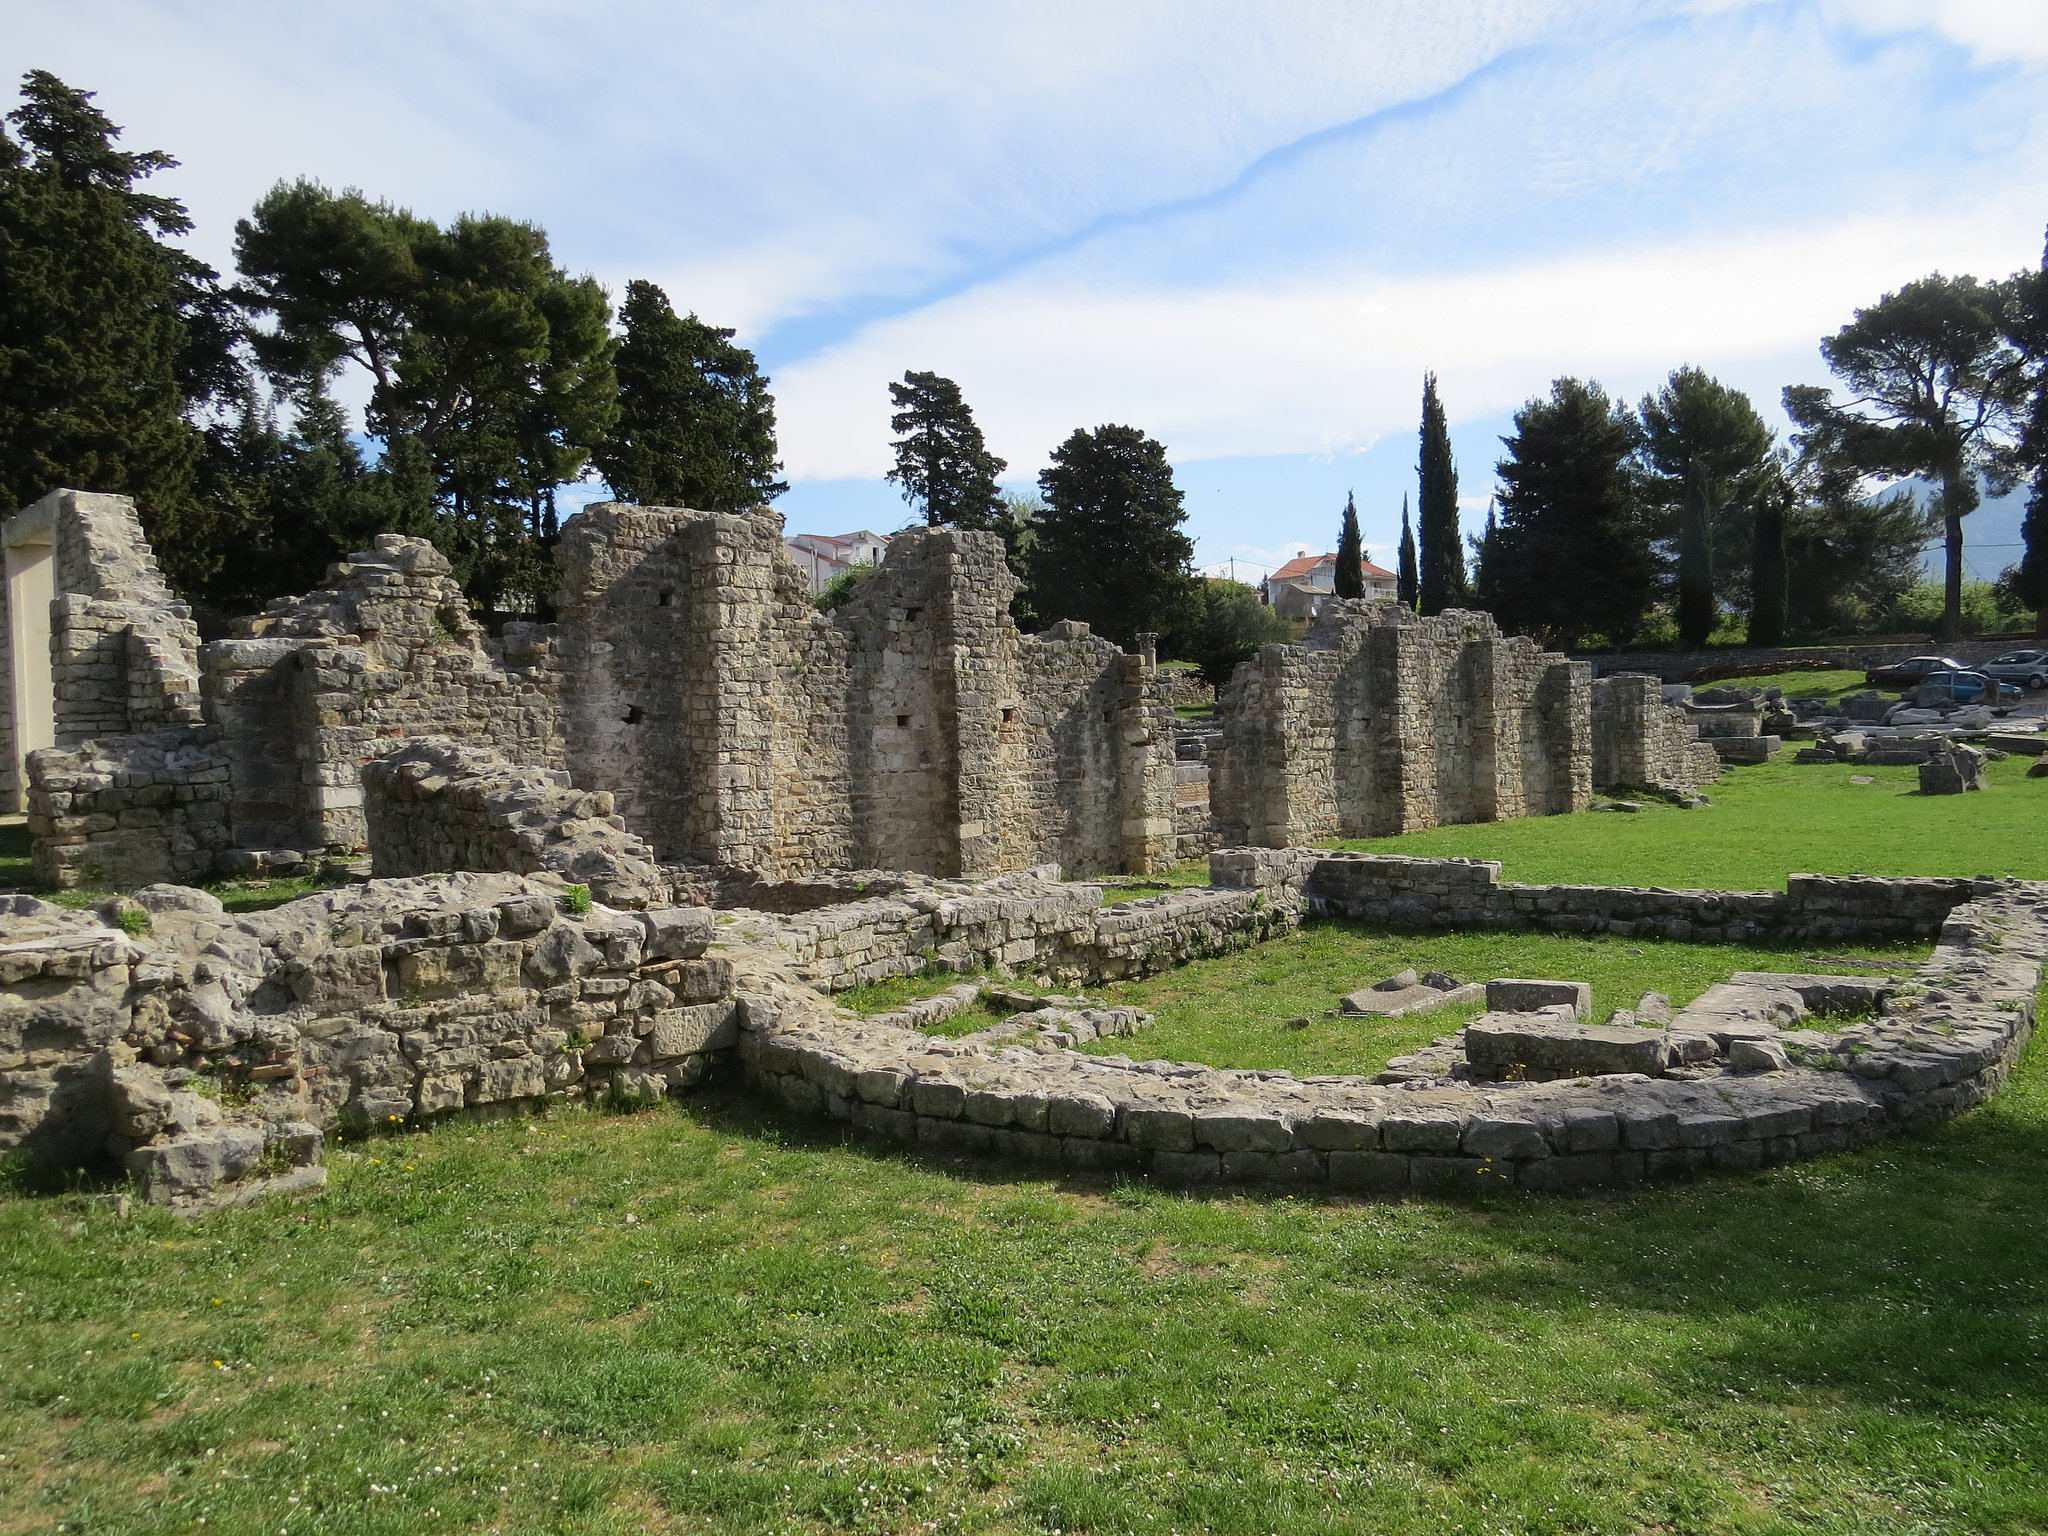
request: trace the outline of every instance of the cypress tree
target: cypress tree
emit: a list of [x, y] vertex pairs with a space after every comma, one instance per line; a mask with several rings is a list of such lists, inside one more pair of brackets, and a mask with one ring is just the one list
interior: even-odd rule
[[1493, 559], [1498, 533], [1494, 499], [1490, 498], [1483, 532], [1480, 537], [1468, 540], [1473, 552], [1473, 579], [1471, 597], [1482, 609], [1490, 610], [1493, 602]]
[[1140, 631], [1165, 632], [1184, 617], [1193, 583], [1188, 570], [1194, 546], [1180, 530], [1186, 514], [1162, 445], [1132, 426], [1104, 425], [1092, 431], [1077, 430], [1052, 453], [1050, 466], [1038, 477], [1046, 507], [1037, 521], [1028, 559], [1031, 606], [1046, 622], [1080, 619], [1108, 638], [1127, 646]]
[[1786, 547], [1786, 521], [1793, 492], [1788, 485], [1762, 495], [1756, 506], [1752, 576], [1752, 608], [1749, 621], [1747, 643], [1753, 647], [1768, 647], [1782, 644], [1788, 599]]
[[664, 291], [650, 281], [631, 280], [620, 316], [626, 332], [613, 361], [618, 380], [619, 420], [590, 458], [617, 496], [627, 501], [734, 512], [760, 505], [788, 489], [777, 478], [774, 403], [751, 350], [733, 344], [734, 331], [675, 314]]
[[1404, 494], [1402, 513], [1402, 529], [1398, 554], [1397, 577], [1397, 602], [1412, 611], [1417, 607], [1419, 585], [1415, 542], [1410, 523], [1408, 500]]
[[1754, 515], [1751, 504], [1765, 482], [1774, 437], [1743, 392], [1722, 384], [1695, 367], [1675, 369], [1663, 389], [1642, 399], [1643, 454], [1653, 495], [1676, 520], [1677, 622], [1681, 643], [1690, 648], [1704, 644], [1717, 624], [1716, 594], [1730, 576], [1739, 581], [1743, 560], [1718, 558], [1716, 530], [1739, 552], [1742, 520]]
[[164, 242], [192, 227], [181, 203], [135, 190], [137, 182], [178, 163], [162, 152], [127, 153], [114, 147], [120, 130], [81, 92], [42, 70], [24, 76], [22, 105], [8, 115], [20, 142], [0, 128], [0, 444], [0, 516], [59, 486], [130, 495], [171, 567], [176, 563], [171, 534], [188, 498], [203, 443], [186, 418], [181, 376], [191, 338], [184, 311], [195, 306], [212, 274]]
[[1364, 597], [1363, 556], [1362, 538], [1353, 496], [1347, 492], [1347, 502], [1342, 517], [1336, 553], [1334, 580], [1335, 596], [1359, 600]]
[[956, 382], [932, 372], [906, 371], [902, 382], [888, 385], [895, 407], [890, 426], [899, 439], [894, 445], [895, 465], [885, 478], [897, 484], [906, 500], [923, 511], [928, 526], [950, 526], [987, 531], [1001, 531], [1006, 509], [997, 480], [1007, 462], [992, 454]]
[[1419, 607], [1424, 614], [1434, 614], [1467, 602], [1467, 580], [1457, 507], [1458, 485], [1446, 421], [1433, 372], [1425, 376], [1420, 442], [1418, 519], [1420, 526]]

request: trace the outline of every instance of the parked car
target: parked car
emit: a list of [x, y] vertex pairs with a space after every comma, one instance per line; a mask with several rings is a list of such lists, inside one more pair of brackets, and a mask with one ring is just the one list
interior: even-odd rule
[[1866, 683], [1871, 687], [1905, 689], [1916, 685], [1933, 673], [1945, 671], [1963, 672], [1969, 670], [1966, 664], [1951, 658], [1939, 656], [1920, 656], [1866, 671]]
[[1978, 671], [1950, 670], [1930, 673], [1908, 691], [1910, 701], [1922, 707], [1939, 707], [1945, 704], [1991, 703], [2018, 697], [2020, 690], [2012, 684], [1999, 682]]
[[2016, 650], [2007, 653], [1977, 669], [1989, 676], [2003, 681], [2020, 683], [2029, 689], [2038, 690], [2048, 687], [2048, 650]]

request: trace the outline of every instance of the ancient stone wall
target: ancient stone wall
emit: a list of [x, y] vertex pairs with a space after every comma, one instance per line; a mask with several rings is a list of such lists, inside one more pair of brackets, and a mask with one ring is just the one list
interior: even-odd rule
[[1663, 702], [1659, 680], [1649, 676], [1622, 675], [1597, 679], [1591, 686], [1592, 783], [1600, 787], [1622, 786], [1684, 791], [1695, 790], [1720, 777], [1721, 759], [1713, 747], [1701, 740], [1698, 726], [1684, 708]]
[[1590, 792], [1591, 752], [1587, 669], [1520, 637], [1501, 637], [1489, 615], [1454, 610], [1427, 620], [1389, 603], [1331, 602], [1301, 645], [1271, 645], [1238, 669], [1219, 706], [1224, 735], [1210, 775], [1213, 812], [1221, 840], [1267, 846], [1301, 845], [1339, 837], [1383, 836], [1449, 824], [1583, 809]]
[[49, 748], [31, 753], [28, 821], [37, 883], [60, 890], [81, 886], [128, 888], [163, 881], [194, 883], [215, 878], [217, 858], [230, 847], [231, 762], [222, 750], [217, 728], [205, 726], [115, 736], [71, 749]]

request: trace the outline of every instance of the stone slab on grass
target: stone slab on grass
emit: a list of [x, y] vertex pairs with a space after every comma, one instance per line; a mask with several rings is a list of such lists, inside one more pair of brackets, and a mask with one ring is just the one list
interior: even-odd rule
[[1466, 1057], [1476, 1077], [1492, 1080], [1515, 1078], [1529, 1080], [1624, 1073], [1657, 1074], [1668, 1065], [1670, 1046], [1664, 1031], [1631, 1026], [1591, 1025], [1580, 1021], [1564, 1006], [1538, 1014], [1490, 1013], [1468, 1025], [1464, 1033]]
[[1533, 1012], [1560, 1006], [1570, 1007], [1581, 1020], [1591, 1014], [1592, 992], [1590, 983], [1532, 979], [1498, 978], [1486, 983], [1485, 994], [1489, 1012]]

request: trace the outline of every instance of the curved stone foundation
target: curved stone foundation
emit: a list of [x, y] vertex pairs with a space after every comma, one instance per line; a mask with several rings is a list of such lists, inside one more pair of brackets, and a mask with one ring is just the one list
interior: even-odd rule
[[[727, 1060], [779, 1105], [935, 1151], [1080, 1170], [1144, 1172], [1177, 1183], [1274, 1180], [1388, 1194], [1494, 1182], [1540, 1188], [1633, 1181], [1700, 1167], [1751, 1167], [1848, 1147], [1979, 1104], [1997, 1090], [2029, 1036], [2048, 938], [2048, 884], [1798, 878], [1786, 895], [1502, 887], [1492, 866], [1417, 860], [1368, 861], [1303, 849], [1216, 854], [1218, 885], [1109, 908], [1043, 872], [983, 884], [909, 881], [886, 897], [786, 917], [697, 907], [575, 911], [558, 875], [497, 873], [368, 881], [237, 919], [202, 891], [159, 885], [85, 913], [14, 896], [0, 912], [0, 1146], [66, 1162], [119, 1157], [149, 1197], [185, 1210], [314, 1182], [325, 1133], [400, 1126], [458, 1110], [566, 1099], [650, 1100], [690, 1088]], [[855, 976], [983, 965], [1090, 979], [1154, 970], [1284, 933], [1319, 903], [1395, 877], [1410, 894], [1434, 883], [1498, 917], [1535, 890], [1577, 893], [1539, 899], [1528, 920], [1661, 925], [1677, 912], [1736, 914], [1718, 927], [1837, 936], [1939, 931], [1936, 952], [1907, 983], [1738, 974], [1659, 1029], [1581, 1025], [1573, 1012], [1496, 1014], [1373, 1081], [1100, 1057], [1070, 1047], [1140, 1027], [1141, 1016], [1071, 998], [953, 1041], [920, 1030], [972, 1001], [965, 987], [883, 1018], [854, 1018], [827, 996]], [[1882, 1001], [1876, 1018], [1837, 1029], [1792, 1029], [1808, 993], [1818, 1007]], [[1550, 1081], [1482, 1081], [1521, 1069]]]

